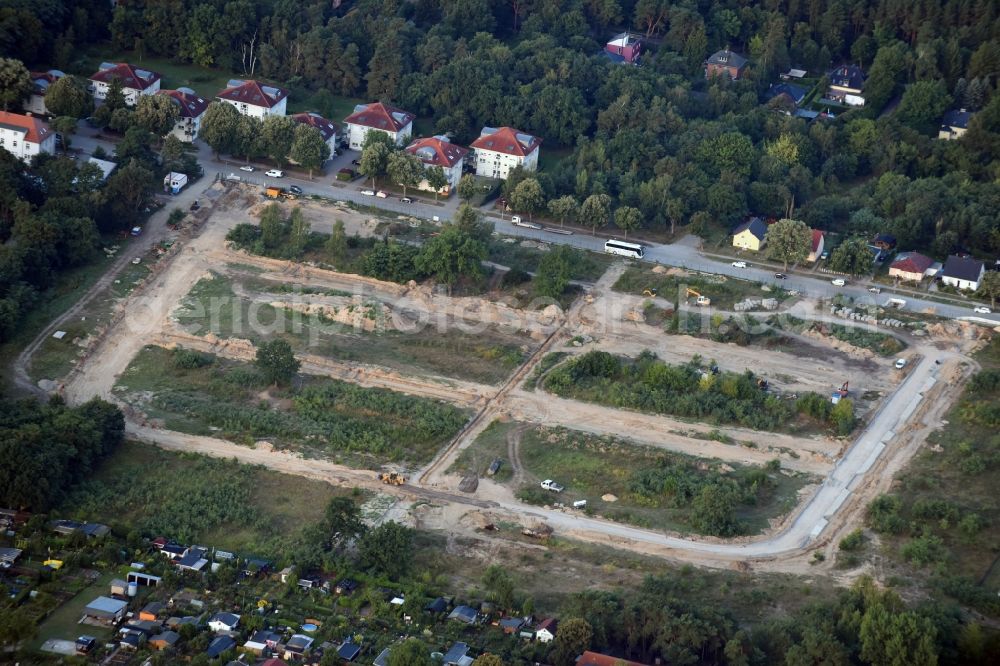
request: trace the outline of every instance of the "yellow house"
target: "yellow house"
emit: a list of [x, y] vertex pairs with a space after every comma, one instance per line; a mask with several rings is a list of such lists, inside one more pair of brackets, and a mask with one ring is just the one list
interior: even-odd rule
[[733, 234], [733, 246], [745, 250], [758, 251], [764, 246], [767, 226], [761, 218], [757, 217], [753, 217], [748, 220], [734, 229]]

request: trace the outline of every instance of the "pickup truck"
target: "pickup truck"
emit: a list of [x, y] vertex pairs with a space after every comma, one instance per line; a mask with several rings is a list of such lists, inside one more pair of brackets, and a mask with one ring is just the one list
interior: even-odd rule
[[565, 488], [564, 486], [550, 479], [542, 481], [540, 485], [543, 489], [558, 493], [562, 492]]

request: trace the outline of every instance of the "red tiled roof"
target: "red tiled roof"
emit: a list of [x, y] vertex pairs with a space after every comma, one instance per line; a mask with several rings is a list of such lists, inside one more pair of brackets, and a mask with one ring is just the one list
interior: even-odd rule
[[288, 96], [288, 91], [275, 86], [263, 85], [254, 80], [247, 80], [236, 86], [227, 88], [218, 94], [218, 99], [248, 104], [260, 107], [272, 108]]
[[114, 78], [121, 80], [123, 87], [138, 90], [146, 90], [162, 77], [159, 73], [135, 67], [127, 63], [118, 63], [112, 67], [98, 71], [89, 78], [94, 81], [108, 83]]
[[585, 651], [576, 662], [577, 666], [646, 666], [640, 662], [635, 662], [621, 658], [590, 651]]
[[160, 90], [155, 94], [168, 96], [175, 101], [179, 108], [181, 118], [197, 118], [205, 111], [209, 103], [207, 100], [196, 95], [179, 90]]
[[824, 235], [822, 231], [813, 229], [812, 232], [812, 252], [816, 253], [823, 239]]
[[260, 666], [289, 666], [286, 662], [280, 659], [276, 658], [272, 658], [265, 661]]
[[50, 70], [45, 72], [30, 72], [29, 75], [34, 87], [34, 92], [40, 95], [44, 95], [50, 85], [57, 81], [63, 74], [57, 70]]
[[472, 148], [481, 149], [524, 157], [537, 148], [541, 141], [540, 139], [510, 127], [501, 127], [492, 132], [486, 131], [492, 128], [485, 128], [480, 137], [471, 144]]
[[933, 259], [918, 253], [915, 252], [902, 254], [891, 264], [890, 268], [907, 273], [922, 274], [933, 264]]
[[355, 112], [343, 120], [347, 124], [360, 125], [392, 132], [397, 132], [401, 130], [414, 120], [416, 115], [379, 102], [367, 104], [356, 107]]
[[556, 618], [546, 618], [537, 625], [536, 630], [548, 629], [553, 634], [557, 626], [558, 622]]
[[315, 113], [310, 112], [308, 113], [300, 113], [292, 115], [291, 118], [299, 123], [311, 126], [317, 129], [320, 133], [326, 142], [338, 132], [338, 126], [332, 122]]
[[25, 134], [24, 140], [28, 142], [40, 144], [53, 135], [48, 124], [36, 117], [16, 114], [4, 111], [0, 111], [0, 126], [24, 130]]
[[429, 137], [414, 141], [407, 147], [406, 151], [417, 156], [426, 165], [432, 165], [444, 167], [454, 167], [469, 151], [467, 149], [436, 137]]

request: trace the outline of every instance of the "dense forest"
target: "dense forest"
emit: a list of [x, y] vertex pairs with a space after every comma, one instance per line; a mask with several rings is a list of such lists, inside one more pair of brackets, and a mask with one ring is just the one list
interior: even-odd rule
[[[365, 0], [338, 2], [151, 0], [120, 3], [114, 11], [105, 3], [14, 0], [0, 10], [0, 51], [33, 65], [54, 64], [72, 71], [80, 48], [99, 42], [104, 51], [130, 51], [271, 79], [311, 97], [318, 110], [329, 110], [334, 95], [386, 100], [433, 120], [434, 128], [467, 143], [486, 125], [513, 125], [544, 138], [543, 151], [570, 152], [539, 175], [546, 199], [607, 193], [619, 205], [640, 209], [647, 227], [725, 228], [745, 214], [798, 217], [815, 227], [866, 235], [876, 231], [896, 234], [902, 249], [923, 248], [940, 255], [962, 248], [987, 257], [1000, 252], [1000, 235], [994, 213], [1000, 206], [996, 167], [1000, 144], [1000, 98], [994, 95], [1000, 63], [1000, 6], [991, 0], [748, 0], [668, 2], [664, 0]], [[762, 104], [768, 86], [791, 65], [821, 77], [832, 65], [850, 62], [866, 68], [866, 106], [810, 123]], [[616, 65], [599, 56], [604, 41], [625, 26], [645, 36], [648, 44], [641, 68]], [[749, 56], [749, 74], [737, 82], [702, 77], [702, 61], [725, 45]], [[959, 106], [976, 112], [964, 140], [940, 141], [934, 137], [942, 112]]]

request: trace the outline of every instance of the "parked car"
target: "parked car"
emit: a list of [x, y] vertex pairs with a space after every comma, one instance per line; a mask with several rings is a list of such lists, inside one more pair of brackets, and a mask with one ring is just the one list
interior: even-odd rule
[[401, 199], [400, 197], [400, 202], [407, 204], [408, 204], [412, 203], [412, 199], [408, 197], [402, 197]]
[[558, 493], [562, 492], [565, 489], [564, 486], [550, 479], [548, 479], [541, 482], [541, 486], [543, 489]]
[[303, 190], [298, 186], [296, 185], [292, 185], [290, 186], [289, 187], [289, 191], [295, 194], [299, 195], [303, 194]]
[[731, 263], [732, 267], [741, 268], [747, 268], [748, 266], [747, 262], [745, 261], [735, 261]]
[[283, 171], [275, 169], [271, 169], [264, 174], [269, 177], [280, 178], [284, 177]]
[[828, 259], [829, 255], [829, 251], [823, 251], [820, 256], [820, 260], [824, 260]]
[[131, 232], [130, 232], [132, 236], [137, 236], [141, 235], [142, 231], [142, 227], [140, 226], [136, 226], [131, 229]]
[[871, 293], [876, 294], [880, 294], [881, 292], [881, 288], [879, 287], [871, 287], [867, 290]]
[[842, 287], [846, 285], [846, 281], [842, 278], [836, 278], [830, 281], [832, 285]]
[[351, 161], [352, 166], [353, 165], [360, 165], [360, 161], [356, 159], [355, 159]]
[[376, 193], [376, 197], [386, 199], [384, 198], [388, 198], [388, 194], [384, 191], [379, 191]]
[[788, 279], [786, 275], [782, 273], [775, 273], [774, 276], [775, 279], [779, 279], [781, 280]]
[[252, 166], [248, 165], [244, 165], [239, 168], [239, 170], [246, 172], [254, 172], [255, 170], [256, 169]]
[[976, 306], [973, 311], [978, 314], [991, 314], [991, 310], [989, 307], [981, 306]]
[[360, 191], [362, 192], [359, 193], [364, 196], [375, 196], [375, 192], [372, 190], [368, 189]]
[[894, 367], [897, 369], [901, 369], [905, 367], [907, 363], [907, 359], [901, 358], [895, 362]]

